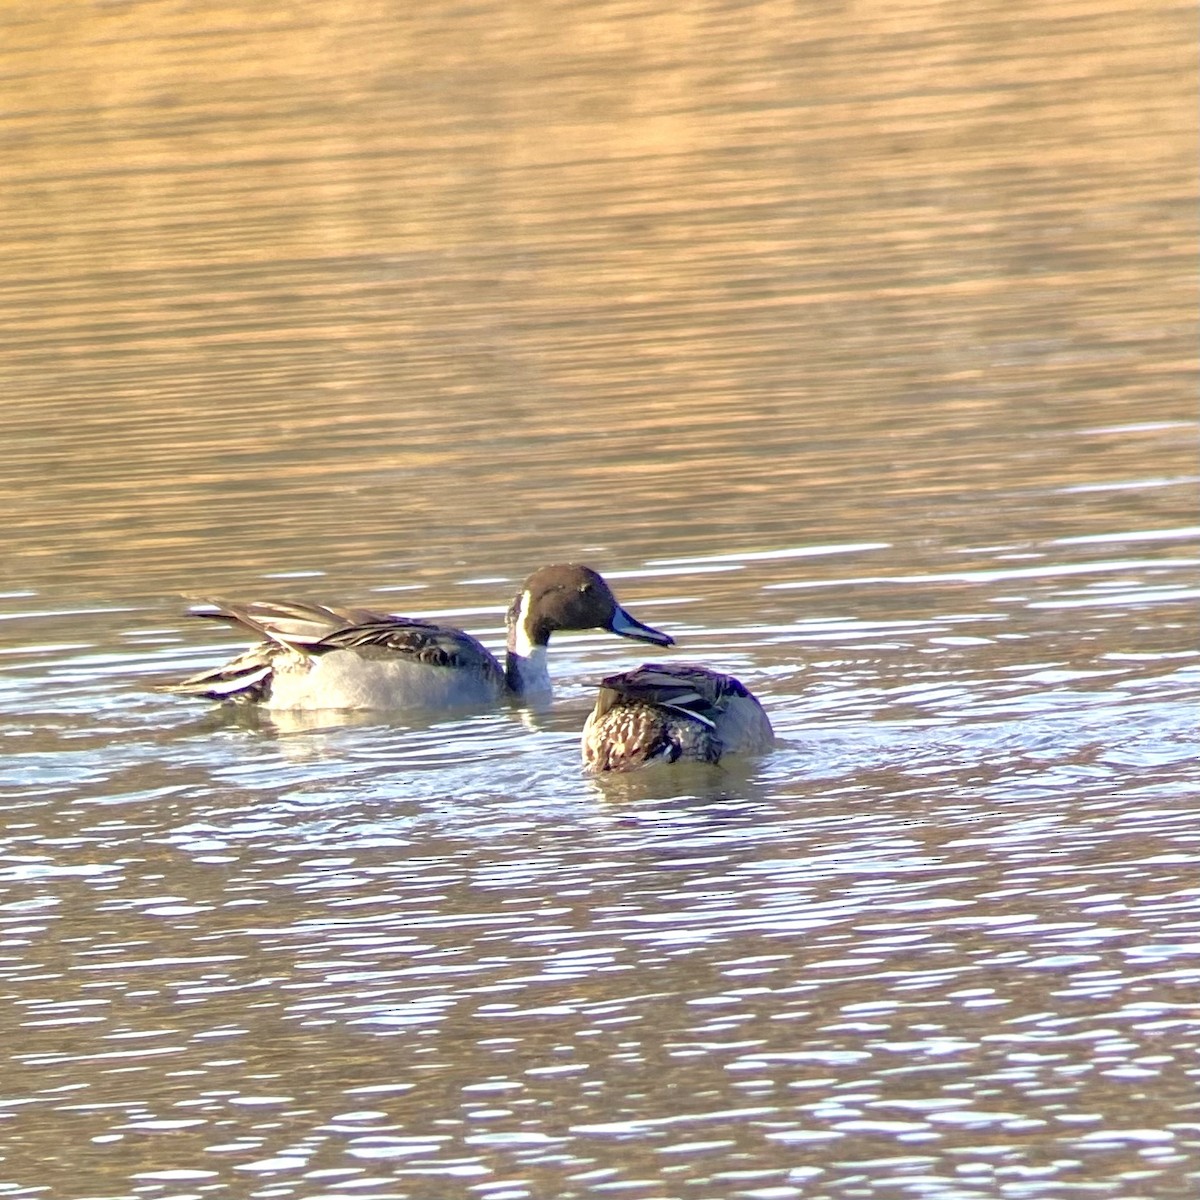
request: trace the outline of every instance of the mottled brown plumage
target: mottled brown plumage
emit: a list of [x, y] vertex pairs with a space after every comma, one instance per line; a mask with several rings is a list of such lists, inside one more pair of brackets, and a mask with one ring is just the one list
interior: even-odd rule
[[738, 679], [695, 664], [644, 664], [637, 669], [603, 679], [595, 706], [585, 725], [581, 741], [582, 756], [587, 769], [597, 772], [633, 770], [650, 764], [683, 761], [718, 763], [724, 755], [762, 753], [774, 743], [773, 729], [759, 702]]

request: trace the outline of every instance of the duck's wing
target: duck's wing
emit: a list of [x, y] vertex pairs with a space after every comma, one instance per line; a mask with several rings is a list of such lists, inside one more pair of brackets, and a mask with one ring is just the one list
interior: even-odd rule
[[503, 671], [496, 659], [479, 641], [462, 630], [416, 619], [369, 613], [370, 619], [362, 619], [361, 609], [355, 622], [333, 631], [318, 641], [303, 647], [310, 653], [325, 653], [335, 650], [348, 650], [371, 656], [398, 655], [425, 665], [479, 671], [502, 678]]
[[622, 701], [633, 702], [668, 709], [712, 728], [729, 698], [748, 696], [748, 691], [738, 680], [703, 667], [686, 664], [644, 664], [638, 668], [602, 679], [597, 705], [602, 713]]
[[430, 622], [358, 608], [334, 607], [294, 601], [259, 601], [247, 603], [208, 602], [192, 610], [194, 616], [225, 621], [251, 631], [265, 640], [224, 665], [198, 673], [163, 690], [250, 703], [262, 702], [269, 694], [273, 672], [285, 661], [304, 670], [302, 660], [342, 649], [369, 658], [397, 657], [419, 664], [470, 670], [502, 685], [504, 672], [492, 654], [472, 636], [460, 630]]
[[365, 609], [325, 606], [312, 603], [280, 600], [246, 602], [206, 601], [196, 603], [190, 614], [204, 619], [217, 620], [240, 626], [271, 642], [277, 643], [290, 649], [301, 650], [320, 644], [324, 639], [348, 628], [393, 620], [405, 620]]
[[476, 639], [460, 629], [428, 621], [359, 608], [327, 606], [295, 601], [260, 601], [248, 603], [212, 602], [193, 611], [196, 616], [226, 621], [247, 628], [266, 640], [302, 654], [323, 654], [337, 649], [400, 654], [430, 665], [471, 668], [490, 663], [500, 668], [493, 655]]

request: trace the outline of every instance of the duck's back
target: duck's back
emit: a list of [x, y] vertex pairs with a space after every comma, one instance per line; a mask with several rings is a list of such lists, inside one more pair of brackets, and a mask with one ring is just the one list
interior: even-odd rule
[[420, 708], [450, 709], [492, 703], [505, 693], [504, 672], [492, 654], [474, 638], [460, 630], [430, 622], [355, 608], [338, 608], [292, 602], [259, 602], [252, 604], [216, 604], [199, 615], [228, 621], [256, 632], [266, 640], [221, 667], [188, 678], [171, 690], [235, 702], [260, 704], [271, 709], [389, 709]]
[[603, 679], [595, 706], [586, 723], [582, 738], [584, 764], [593, 771], [624, 771], [660, 762], [692, 761], [716, 763], [726, 754], [761, 754], [773, 744], [774, 735], [767, 715], [751, 692], [738, 679], [701, 666], [686, 664], [645, 664], [635, 670]]

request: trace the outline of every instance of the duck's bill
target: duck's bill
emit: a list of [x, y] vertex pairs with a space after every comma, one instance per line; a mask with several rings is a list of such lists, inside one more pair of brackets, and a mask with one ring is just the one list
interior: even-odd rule
[[615, 611], [610, 628], [612, 633], [661, 646], [672, 646], [675, 640], [669, 635], [645, 625], [634, 618], [625, 610], [619, 607]]

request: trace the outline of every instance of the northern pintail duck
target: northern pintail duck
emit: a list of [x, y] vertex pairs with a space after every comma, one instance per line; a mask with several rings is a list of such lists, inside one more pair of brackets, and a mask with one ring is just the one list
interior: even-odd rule
[[775, 740], [770, 722], [759, 702], [738, 679], [701, 666], [686, 664], [644, 664], [638, 668], [602, 679], [595, 706], [585, 724], [580, 745], [585, 766], [593, 772], [626, 771], [656, 763], [671, 763], [682, 760], [716, 763], [727, 753], [753, 754], [767, 751]]
[[425, 708], [439, 710], [490, 705], [508, 696], [544, 703], [552, 692], [546, 659], [548, 642], [553, 631], [600, 628], [625, 637], [664, 646], [673, 644], [673, 638], [638, 621], [619, 605], [606, 581], [594, 570], [574, 563], [541, 568], [526, 579], [507, 612], [507, 652], [504, 666], [478, 640], [459, 629], [432, 622], [359, 609], [291, 602], [209, 603], [194, 615], [229, 621], [266, 639], [222, 666], [193, 675], [165, 690], [278, 710]]

